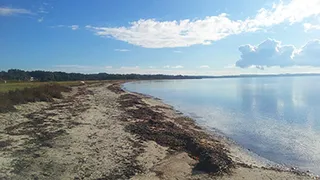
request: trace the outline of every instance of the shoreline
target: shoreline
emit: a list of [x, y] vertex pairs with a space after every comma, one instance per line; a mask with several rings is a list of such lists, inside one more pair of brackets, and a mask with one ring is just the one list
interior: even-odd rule
[[205, 131], [205, 133], [213, 136], [225, 146], [226, 146], [229, 151], [233, 151], [228, 155], [232, 156], [232, 159], [236, 161], [238, 160], [237, 164], [240, 165], [258, 168], [267, 169], [273, 170], [281, 172], [287, 172], [294, 173], [300, 175], [306, 175], [315, 177], [319, 177], [314, 174], [307, 171], [304, 171], [295, 167], [283, 165], [277, 163], [267, 159], [251, 151], [240, 145], [232, 139], [223, 134], [223, 133], [216, 130], [211, 130], [207, 127], [203, 125], [197, 123], [195, 119], [191, 116], [187, 115], [184, 113], [176, 109], [171, 105], [164, 103], [162, 99], [146, 94], [136, 92], [132, 92], [125, 88], [124, 85], [126, 83], [131, 83], [129, 82], [124, 82], [119, 85], [125, 92], [138, 95], [139, 96], [143, 96], [146, 98], [150, 98], [161, 103], [165, 105], [170, 106], [171, 110], [175, 111], [176, 113], [192, 120], [194, 125], [199, 127]]
[[189, 118], [192, 120], [195, 126], [198, 126], [206, 132], [204, 133], [206, 133], [215, 137], [224, 144], [228, 144], [229, 147], [233, 146], [231, 147], [238, 149], [243, 153], [247, 154], [248, 156], [253, 158], [253, 162], [254, 161], [260, 165], [258, 166], [264, 166], [275, 167], [278, 165], [277, 169], [278, 168], [285, 168], [290, 169], [290, 167], [286, 167], [264, 158], [240, 145], [232, 139], [228, 137], [224, 134], [215, 129], [211, 130], [206, 126], [199, 124], [195, 119], [195, 118], [190, 115], [188, 115], [178, 110], [173, 106], [166, 103], [161, 99], [150, 95], [136, 92], [132, 92], [125, 88], [124, 85], [125, 83], [129, 83], [131, 82], [126, 82], [120, 84], [121, 89], [128, 93], [133, 94], [147, 98], [153, 99], [155, 101], [159, 101], [160, 103], [170, 107], [170, 109], [174, 111], [180, 116]]
[[182, 179], [275, 179], [313, 179], [317, 177], [301, 172], [284, 171], [274, 168], [256, 167], [250, 164], [250, 159], [243, 161], [246, 157], [239, 154], [238, 149], [229, 146], [223, 141], [196, 124], [194, 120], [179, 113], [171, 106], [163, 103], [160, 99], [136, 93], [127, 92], [121, 89], [121, 84], [130, 81], [108, 81], [83, 86], [73, 87], [71, 92], [63, 93], [63, 99], [56, 99], [52, 102], [38, 102], [19, 105], [15, 106], [17, 111], [0, 114], [0, 179], [131, 179], [135, 180]]

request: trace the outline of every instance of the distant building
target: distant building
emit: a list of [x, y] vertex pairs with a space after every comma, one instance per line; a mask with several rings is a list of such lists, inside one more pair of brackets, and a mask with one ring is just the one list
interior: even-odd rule
[[30, 81], [34, 81], [34, 77], [30, 77]]

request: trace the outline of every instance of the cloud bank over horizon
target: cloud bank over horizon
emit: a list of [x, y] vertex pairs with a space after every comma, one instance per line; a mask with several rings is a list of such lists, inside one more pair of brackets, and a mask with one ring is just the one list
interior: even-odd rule
[[307, 18], [319, 15], [320, 13], [320, 0], [308, 0], [308, 4], [303, 0], [293, 0], [286, 4], [281, 1], [277, 4], [274, 4], [271, 9], [260, 8], [255, 16], [246, 18], [245, 20], [233, 20], [225, 13], [215, 16], [208, 16], [203, 19], [193, 20], [188, 19], [168, 21], [160, 21], [153, 19], [141, 19], [137, 21], [131, 22], [129, 26], [113, 27], [99, 27], [88, 25], [85, 27], [99, 36], [111, 38], [126, 42], [130, 44], [147, 48], [162, 48], [185, 47], [199, 44], [204, 45], [209, 45], [213, 42], [217, 41], [232, 35], [248, 32], [254, 32], [259, 30], [286, 22], [292, 24], [300, 22]]
[[310, 41], [305, 45], [300, 48], [296, 48], [295, 46], [291, 45], [282, 45], [281, 42], [273, 39], [268, 39], [256, 46], [250, 45], [251, 44], [240, 46], [239, 50], [241, 53], [241, 57], [236, 63], [236, 67], [244, 68], [255, 67], [262, 70], [266, 67], [270, 67], [277, 66], [281, 67], [298, 66], [313, 66], [317, 67], [320, 66], [320, 40], [317, 39]]

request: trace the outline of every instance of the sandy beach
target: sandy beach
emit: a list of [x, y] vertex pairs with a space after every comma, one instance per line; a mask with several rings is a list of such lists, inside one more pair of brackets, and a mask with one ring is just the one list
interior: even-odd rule
[[290, 179], [318, 179], [307, 172], [300, 172], [290, 168], [272, 166], [253, 157], [250, 153], [221, 136], [209, 133], [203, 128], [199, 126], [191, 119], [182, 115], [172, 107], [163, 103], [158, 99], [139, 94], [126, 92], [120, 88], [122, 82], [118, 81], [73, 87], [71, 92], [63, 94], [64, 98], [49, 103], [45, 102], [30, 103], [16, 106], [17, 111], [0, 114], [0, 179], [98, 179], [102, 180], [123, 179], [143, 180], [172, 179]]

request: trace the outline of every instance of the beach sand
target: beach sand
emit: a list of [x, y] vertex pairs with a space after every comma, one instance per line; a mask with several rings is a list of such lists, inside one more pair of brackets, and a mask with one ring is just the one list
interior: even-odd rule
[[261, 162], [239, 147], [225, 138], [215, 135], [196, 125], [192, 119], [185, 117], [170, 106], [163, 103], [158, 99], [139, 94], [125, 92], [120, 87], [121, 81], [111, 83], [99, 83], [91, 85], [76, 87], [69, 93], [64, 93], [64, 100], [56, 99], [53, 103], [38, 102], [15, 106], [18, 110], [14, 112], [0, 114], [0, 179], [131, 179], [136, 180], [143, 179], [147, 180], [158, 179], [292, 179], [314, 179], [317, 178], [308, 174], [284, 168], [280, 169]]

